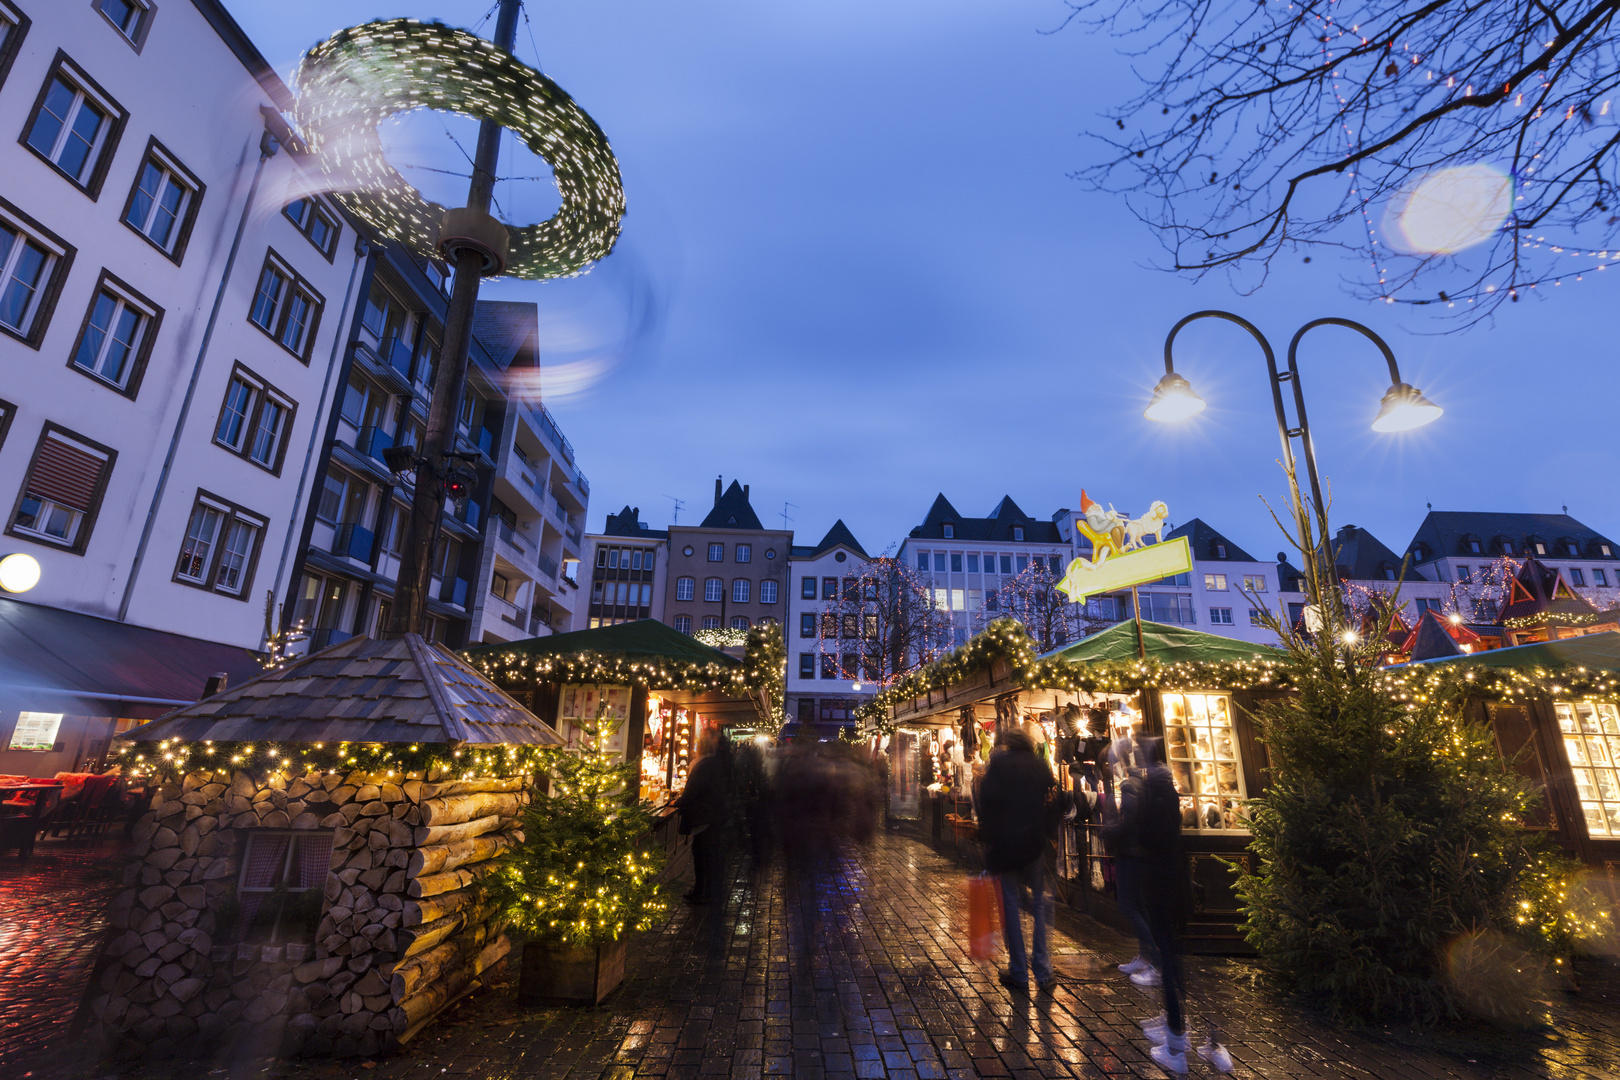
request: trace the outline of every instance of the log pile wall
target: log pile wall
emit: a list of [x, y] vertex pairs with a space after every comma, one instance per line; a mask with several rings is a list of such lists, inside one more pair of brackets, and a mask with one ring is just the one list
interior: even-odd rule
[[[85, 1008], [108, 1049], [131, 1048], [160, 1054], [199, 1040], [228, 1042], [242, 1051], [269, 1055], [377, 1053], [408, 1039], [467, 990], [511, 949], [495, 910], [480, 897], [479, 880], [494, 864], [490, 861], [519, 839], [519, 815], [530, 799], [523, 779], [438, 780], [418, 774], [391, 777], [339, 771], [255, 778], [243, 772], [199, 771], [160, 788], [136, 829], [134, 854], [111, 914], [112, 930]], [[231, 909], [249, 829], [330, 830], [334, 844], [314, 939], [267, 945], [244, 945], [220, 914]]]

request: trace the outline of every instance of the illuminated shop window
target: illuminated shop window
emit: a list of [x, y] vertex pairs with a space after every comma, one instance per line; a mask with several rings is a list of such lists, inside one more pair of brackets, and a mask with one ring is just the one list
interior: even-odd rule
[[1166, 756], [1180, 797], [1183, 829], [1205, 832], [1248, 831], [1241, 807], [1245, 794], [1237, 741], [1232, 724], [1232, 711], [1229, 697], [1223, 694], [1167, 693], [1162, 695], [1166, 732]]
[[1620, 778], [1616, 775], [1620, 762], [1620, 711], [1614, 703], [1574, 702], [1556, 702], [1554, 707], [1577, 788], [1577, 792], [1589, 834], [1594, 837], [1620, 837]]

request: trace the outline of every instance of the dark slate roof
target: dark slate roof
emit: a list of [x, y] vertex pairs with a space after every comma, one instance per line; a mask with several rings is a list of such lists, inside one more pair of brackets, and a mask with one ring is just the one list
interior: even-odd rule
[[669, 535], [667, 530], [655, 530], [647, 528], [639, 520], [639, 507], [626, 506], [617, 514], [608, 513], [603, 535], [667, 540]]
[[1305, 574], [1302, 569], [1292, 564], [1286, 552], [1281, 551], [1277, 553], [1277, 569], [1280, 592], [1297, 592], [1304, 591], [1295, 587], [1295, 583], [1304, 578]]
[[1509, 593], [1498, 615], [1498, 624], [1510, 619], [1533, 618], [1547, 614], [1570, 615], [1597, 615], [1596, 608], [1573, 591], [1556, 568], [1547, 566], [1534, 558], [1526, 558], [1509, 586]]
[[554, 731], [449, 650], [412, 634], [398, 639], [350, 638], [215, 696], [175, 711], [134, 731], [129, 737], [147, 742], [177, 737], [189, 740], [313, 742], [461, 743], [472, 745], [557, 744], [561, 741]]
[[751, 506], [747, 489], [734, 480], [723, 493], [718, 493], [713, 508], [699, 525], [704, 528], [727, 528], [761, 530], [765, 528]]
[[953, 540], [1015, 542], [1013, 528], [1023, 527], [1025, 543], [1060, 544], [1064, 542], [1057, 524], [1053, 521], [1032, 518], [1025, 514], [1009, 496], [1003, 496], [987, 518], [962, 517], [941, 493], [936, 498], [920, 526], [911, 530], [909, 536], [921, 539], [944, 539], [944, 524], [953, 525]]
[[742, 661], [703, 644], [657, 620], [646, 619], [636, 621], [510, 642], [482, 645], [466, 650], [465, 655], [475, 659], [508, 653], [535, 656], [591, 652], [636, 660], [667, 661], [701, 665], [712, 664], [725, 668], [741, 666]]
[[[1188, 537], [1193, 559], [1203, 561], [1227, 561], [1260, 562], [1241, 548], [1197, 517], [1166, 534], [1166, 539]], [[1223, 557], [1219, 554], [1217, 545], [1224, 545], [1226, 553]]]
[[[168, 703], [196, 701], [201, 696], [207, 679], [214, 673], [225, 672], [230, 683], [248, 680], [264, 670], [257, 653], [252, 650], [151, 629], [0, 596], [0, 684], [12, 698], [29, 689], [153, 699]], [[153, 711], [132, 711], [118, 715], [152, 716]]]
[[[1533, 542], [1538, 539], [1547, 546], [1547, 558], [1620, 558], [1620, 545], [1566, 514], [1429, 511], [1407, 550], [1415, 551], [1421, 546], [1421, 556], [1413, 555], [1419, 564], [1440, 558], [1494, 556], [1502, 553], [1493, 547], [1493, 541], [1504, 537], [1513, 541], [1515, 555], [1534, 554]], [[1467, 544], [1470, 539], [1479, 540], [1481, 552], [1472, 552]], [[1576, 543], [1578, 556], [1570, 556], [1565, 545]], [[1602, 545], [1608, 545], [1610, 555], [1602, 554]]]
[[514, 367], [538, 366], [538, 326], [537, 305], [531, 302], [480, 300], [476, 306], [473, 321], [473, 335], [496, 365], [503, 370]]
[[[1396, 554], [1365, 529], [1352, 525], [1340, 527], [1334, 537], [1332, 543], [1338, 575], [1341, 580], [1397, 580], [1402, 573], [1402, 557]], [[1413, 568], [1407, 568], [1406, 580], [1428, 580], [1422, 573]]]
[[813, 558], [841, 545], [864, 559], [870, 558], [841, 519], [838, 519], [818, 544], [809, 548], [794, 547], [793, 551], [794, 557]]

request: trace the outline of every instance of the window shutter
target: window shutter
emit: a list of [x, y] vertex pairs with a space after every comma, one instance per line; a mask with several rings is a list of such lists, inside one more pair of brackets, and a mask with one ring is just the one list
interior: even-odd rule
[[47, 437], [43, 442], [26, 488], [36, 496], [85, 512], [89, 511], [106, 459], [71, 445], [54, 437]]

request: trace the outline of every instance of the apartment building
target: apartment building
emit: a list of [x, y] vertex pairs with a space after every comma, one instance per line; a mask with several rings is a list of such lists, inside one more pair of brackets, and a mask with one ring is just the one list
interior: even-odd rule
[[[1558, 514], [1430, 511], [1406, 548], [1415, 569], [1432, 581], [1464, 586], [1473, 585], [1492, 563], [1506, 559], [1518, 563], [1529, 557], [1561, 573], [1565, 581], [1599, 610], [1620, 606], [1620, 545], [1566, 513]], [[1463, 613], [1471, 622], [1495, 617], [1495, 610]]]
[[665, 580], [665, 622], [685, 634], [700, 629], [746, 629], [765, 620], [781, 621], [787, 606], [788, 565], [793, 535], [791, 530], [766, 530], [751, 505], [749, 487], [735, 481], [723, 488], [721, 478], [716, 477], [713, 507], [698, 526], [672, 525], [669, 530], [668, 571]]
[[585, 535], [581, 564], [588, 569], [589, 597], [574, 608], [572, 629], [593, 628], [646, 619], [665, 621], [666, 573], [669, 563], [669, 530], [652, 530], [640, 518], [640, 508], [627, 505], [617, 514], [607, 514], [603, 532]]
[[[1152, 621], [1190, 626], [1208, 633], [1264, 644], [1275, 644], [1275, 634], [1264, 626], [1263, 609], [1279, 612], [1282, 599], [1278, 594], [1277, 564], [1257, 559], [1198, 517], [1164, 534], [1167, 541], [1187, 537], [1193, 570], [1165, 580], [1138, 586], [1143, 618]], [[1122, 609], [1129, 610], [1129, 593], [1122, 598]]]
[[840, 518], [816, 545], [791, 547], [792, 585], [784, 630], [788, 659], [785, 691], [787, 716], [804, 725], [826, 725], [834, 729], [849, 722], [854, 710], [872, 697], [876, 689], [869, 678], [864, 680], [860, 655], [860, 628], [853, 615], [838, 610], [842, 599], [854, 599], [858, 577], [871, 558]]

